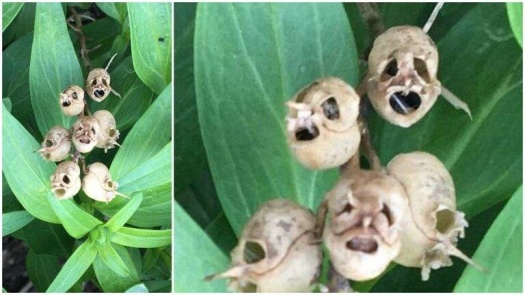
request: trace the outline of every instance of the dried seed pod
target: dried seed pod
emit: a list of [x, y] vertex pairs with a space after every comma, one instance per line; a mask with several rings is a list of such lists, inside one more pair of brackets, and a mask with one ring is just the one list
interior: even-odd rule
[[73, 143], [75, 147], [79, 152], [84, 153], [90, 152], [97, 145], [100, 131], [100, 125], [98, 120], [92, 117], [81, 117], [74, 123], [73, 128]]
[[95, 101], [100, 102], [104, 100], [108, 96], [111, 91], [110, 80], [110, 76], [106, 69], [101, 68], [97, 68], [90, 71], [87, 78], [86, 83], [86, 90], [89, 96]]
[[410, 26], [399, 26], [391, 28], [382, 34], [375, 40], [368, 59], [369, 69], [367, 84], [367, 91], [369, 99], [376, 110], [381, 116], [391, 123], [403, 127], [408, 127], [420, 120], [431, 108], [441, 92], [441, 83], [437, 80], [438, 54], [436, 46], [429, 36], [421, 28]]
[[395, 262], [405, 266], [422, 268], [422, 279], [426, 281], [429, 277], [430, 270], [452, 265], [450, 255], [456, 256], [476, 266], [472, 261], [456, 248], [458, 237], [464, 238], [464, 228], [468, 226], [464, 213], [457, 211], [454, 184], [452, 178], [444, 165], [433, 155], [423, 152], [413, 152], [396, 156], [387, 166], [388, 173], [396, 178], [404, 185], [409, 201], [410, 213], [403, 219], [402, 224], [404, 229], [401, 233], [402, 248]]
[[343, 176], [327, 196], [328, 204], [329, 222], [325, 223], [323, 238], [326, 246], [330, 253], [331, 260], [334, 267], [340, 274], [349, 279], [359, 281], [372, 279], [380, 275], [397, 255], [401, 247], [401, 242], [399, 237], [400, 223], [408, 208], [406, 195], [400, 183], [394, 178], [377, 171], [366, 171], [362, 170], [352, 173], [351, 177]]
[[80, 173], [80, 169], [77, 163], [70, 161], [66, 161], [59, 164], [56, 169], [54, 174], [50, 176], [52, 191], [58, 200], [73, 198], [79, 191], [81, 187]]
[[262, 205], [245, 226], [238, 245], [231, 252], [232, 259], [231, 268], [222, 273], [211, 276], [206, 279], [229, 278], [228, 285], [230, 290], [240, 292], [309, 292], [314, 288], [320, 273], [322, 254], [319, 243], [315, 243], [313, 231], [315, 224], [315, 219], [312, 213], [300, 206], [288, 200], [282, 199], [274, 199]]
[[356, 122], [359, 110], [359, 104], [360, 98], [350, 86], [340, 79], [333, 77], [318, 80], [307, 86], [295, 95], [292, 101], [288, 102], [289, 110], [286, 120], [288, 144], [301, 164], [311, 169], [327, 169], [339, 166], [347, 162], [358, 149], [360, 141], [360, 131]]
[[107, 167], [103, 164], [99, 162], [91, 164], [87, 167], [88, 172], [84, 177], [82, 183], [82, 188], [85, 193], [88, 197], [98, 201], [108, 203], [118, 195], [126, 197], [120, 193], [116, 191], [118, 188], [118, 183], [112, 180]]
[[41, 153], [41, 154], [44, 159], [54, 161], [56, 162], [61, 161], [67, 158], [71, 149], [71, 135], [68, 129], [64, 128], [60, 126], [54, 126], [46, 135], [41, 145], [43, 147], [37, 151]]
[[84, 109], [84, 93], [83, 89], [75, 85], [73, 85], [68, 87], [60, 94], [59, 103], [62, 112], [68, 116], [76, 116], [82, 113]]
[[98, 141], [96, 146], [99, 148], [104, 148], [105, 152], [107, 152], [107, 150], [115, 147], [115, 145], [119, 145], [116, 140], [118, 139], [120, 134], [116, 126], [116, 121], [113, 115], [109, 111], [103, 110], [99, 110], [93, 114], [93, 117], [99, 121], [101, 129], [101, 131], [99, 134]]

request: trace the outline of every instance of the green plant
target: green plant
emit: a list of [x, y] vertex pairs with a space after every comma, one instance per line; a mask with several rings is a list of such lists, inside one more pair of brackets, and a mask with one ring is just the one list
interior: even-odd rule
[[[110, 292], [138, 291], [165, 292], [171, 289], [171, 210], [172, 206], [171, 115], [172, 96], [171, 71], [171, 3], [88, 3], [70, 4], [48, 3], [3, 3], [3, 10], [3, 185], [3, 234], [22, 240], [29, 250], [26, 260], [27, 273], [37, 292], [49, 292], [84, 291], [84, 282], [89, 281], [101, 291]], [[120, 146], [107, 150], [98, 147], [86, 154], [74, 153], [72, 160], [89, 164], [100, 162], [109, 167], [111, 178], [119, 184], [118, 191], [130, 198], [118, 197], [108, 202], [99, 202], [89, 198], [82, 190], [72, 199], [58, 200], [52, 192], [50, 177], [58, 166], [53, 162], [45, 161], [36, 151], [51, 127], [58, 125], [70, 128], [77, 119], [63, 114], [58, 102], [61, 92], [72, 84], [84, 88], [89, 71], [94, 68], [105, 68], [113, 54], [118, 54], [108, 68], [112, 88], [122, 94], [120, 98], [111, 94], [101, 102], [92, 101], [86, 92], [87, 113], [106, 109], [115, 117], [117, 128], [121, 133], [118, 139]]]
[[[175, 222], [180, 230], [175, 232], [175, 291], [226, 291], [225, 281], [203, 282], [205, 276], [227, 269], [230, 253], [248, 219], [263, 202], [280, 197], [291, 199], [313, 210], [317, 209], [325, 193], [332, 188], [339, 173], [336, 169], [322, 172], [308, 170], [298, 163], [287, 147], [285, 123], [286, 109], [284, 104], [304, 86], [321, 77], [337, 76], [356, 88], [366, 71], [366, 54], [374, 40], [356, 4], [317, 3], [285, 4], [217, 4], [175, 4], [175, 50], [176, 144], [175, 151]], [[456, 258], [453, 266], [434, 271], [427, 282], [421, 282], [420, 269], [391, 265], [380, 278], [371, 281], [351, 284], [355, 290], [381, 292], [522, 291], [522, 212], [521, 208], [522, 152], [522, 50], [512, 32], [505, 4], [458, 4], [446, 3], [429, 32], [440, 51], [438, 77], [442, 84], [467, 103], [472, 113], [472, 119], [440, 98], [422, 120], [407, 129], [391, 125], [370, 109], [367, 115], [372, 141], [382, 163], [386, 164], [397, 154], [421, 150], [437, 156], [445, 165], [455, 182], [458, 210], [465, 212], [470, 226], [457, 247], [479, 264], [488, 268], [488, 273], [478, 272]], [[398, 25], [423, 26], [435, 6], [429, 3], [387, 3], [378, 5], [380, 19], [386, 28]], [[494, 247], [501, 239], [501, 228], [509, 229], [508, 238]], [[513, 27], [519, 18], [513, 17]], [[201, 137], [194, 132], [199, 127]], [[327, 281], [324, 273], [321, 283]]]

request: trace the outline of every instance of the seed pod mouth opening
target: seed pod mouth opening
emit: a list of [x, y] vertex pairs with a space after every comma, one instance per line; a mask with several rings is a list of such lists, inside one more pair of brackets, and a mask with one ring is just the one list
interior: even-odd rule
[[245, 261], [247, 264], [251, 264], [256, 263], [262, 260], [266, 257], [266, 254], [264, 249], [259, 243], [250, 241], [247, 241], [245, 244], [243, 253], [243, 257]]
[[455, 212], [448, 209], [444, 209], [436, 212], [436, 227], [437, 231], [443, 234], [445, 234], [449, 232], [455, 225]]
[[46, 140], [45, 142], [45, 146], [48, 147], [52, 147], [53, 146], [53, 142], [50, 140]]
[[346, 244], [346, 248], [350, 250], [362, 252], [369, 254], [372, 254], [376, 252], [378, 248], [378, 244], [376, 240], [374, 238], [370, 237], [357, 237], [350, 239]]
[[63, 102], [62, 105], [63, 107], [67, 107], [71, 105], [71, 102], [67, 101]]
[[319, 132], [318, 128], [314, 125], [309, 128], [305, 127], [301, 127], [297, 129], [296, 128], [295, 134], [296, 140], [301, 141], [309, 141], [314, 139], [318, 137], [320, 133]]
[[94, 94], [97, 98], [100, 98], [104, 96], [105, 92], [104, 90], [96, 90], [95, 89]]
[[57, 196], [61, 197], [65, 195], [65, 189], [57, 189], [54, 191]]
[[84, 139], [80, 139], [79, 141], [84, 144], [90, 144], [91, 140], [88, 138]]
[[410, 92], [406, 95], [401, 92], [395, 92], [390, 96], [389, 101], [390, 105], [395, 112], [404, 115], [408, 115], [418, 110], [421, 104], [421, 99], [418, 94], [414, 92]]
[[330, 97], [321, 104], [325, 117], [330, 120], [335, 120], [340, 118], [340, 116], [339, 107], [335, 98], [334, 97]]
[[110, 137], [112, 138], [115, 137], [116, 133], [116, 130], [112, 128], [108, 130], [110, 131], [108, 132]]

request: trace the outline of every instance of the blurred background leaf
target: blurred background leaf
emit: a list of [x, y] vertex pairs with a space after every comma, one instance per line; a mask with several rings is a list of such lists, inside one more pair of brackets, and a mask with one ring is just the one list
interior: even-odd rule
[[510, 24], [517, 41], [522, 48], [523, 36], [523, 18], [522, 14], [523, 8], [523, 3], [506, 3], [507, 8], [507, 12]]
[[6, 28], [10, 25], [13, 20], [17, 15], [22, 8], [24, 4], [25, 3], [18, 3], [13, 2], [9, 3], [2, 3], [2, 29], [4, 32]]

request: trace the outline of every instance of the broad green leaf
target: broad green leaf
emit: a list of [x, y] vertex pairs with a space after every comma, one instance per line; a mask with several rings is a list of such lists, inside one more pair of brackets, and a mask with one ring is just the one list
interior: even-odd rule
[[[115, 20], [111, 18], [102, 18], [83, 26], [83, 31], [86, 38], [86, 48], [93, 48], [98, 45], [97, 49], [89, 53], [89, 57], [92, 68], [106, 68], [111, 57], [114, 53], [110, 52], [114, 39], [120, 34], [121, 28], [120, 24]], [[78, 39], [78, 35], [70, 28], [70, 35], [76, 52], [80, 52], [81, 48]], [[108, 71], [111, 73], [118, 64], [114, 60], [109, 66]], [[84, 77], [87, 77], [87, 68], [82, 67]], [[109, 99], [118, 99], [118, 97], [110, 93]], [[111, 84], [112, 88], [115, 79], [111, 74]], [[94, 104], [98, 104], [87, 97], [85, 98]], [[79, 58], [79, 62], [83, 65], [83, 61]]]
[[143, 199], [143, 195], [139, 193], [132, 196], [128, 203], [112, 217], [104, 226], [113, 232], [116, 231], [126, 224], [129, 219], [136, 211], [140, 205]]
[[236, 236], [229, 222], [224, 213], [220, 213], [205, 229], [205, 231], [208, 235], [214, 242], [225, 254], [229, 254], [231, 250], [235, 247], [238, 241]]
[[32, 221], [34, 220], [34, 216], [33, 216], [26, 211], [14, 211], [16, 212], [2, 213], [2, 236], [8, 235], [22, 228]]
[[46, 254], [65, 258], [69, 257], [73, 251], [74, 240], [65, 230], [62, 225], [57, 224], [53, 224], [36, 219], [12, 235], [17, 238], [23, 240], [35, 254], [40, 255]]
[[137, 274], [137, 275], [142, 273], [142, 268], [143, 270], [142, 263], [142, 255], [140, 249], [136, 248], [126, 248], [132, 261]]
[[12, 2], [10, 3], [2, 3], [2, 31], [6, 31], [5, 30], [10, 24], [17, 15], [22, 8], [24, 4], [25, 3], [20, 3]]
[[111, 235], [111, 241], [117, 244], [130, 247], [139, 248], [155, 248], [165, 246], [171, 244], [171, 238], [172, 230], [153, 230], [139, 229], [126, 227], [122, 227]]
[[195, 43], [195, 79], [199, 117], [204, 143], [218, 193], [228, 218], [238, 235], [246, 221], [261, 203], [272, 198], [281, 197], [292, 199], [309, 208], [314, 209], [335, 180], [338, 171], [334, 170], [321, 172], [308, 170], [299, 164], [287, 146], [285, 127], [286, 108], [284, 103], [302, 88], [316, 79], [326, 76], [338, 76], [356, 87], [358, 76], [357, 54], [354, 41], [343, 6], [337, 3], [293, 3], [251, 4], [204, 3], [198, 5], [197, 11]]
[[18, 200], [11, 190], [7, 182], [3, 173], [2, 174], [2, 212], [6, 213], [9, 212], [18, 211], [23, 210], [23, 208]]
[[98, 225], [102, 224], [102, 222], [79, 207], [73, 199], [61, 200], [56, 199], [53, 193], [49, 192], [47, 198], [57, 216], [67, 232], [73, 237], [79, 239], [85, 235]]
[[13, 29], [16, 40], [21, 38], [30, 32], [34, 30], [36, 3], [34, 2], [26, 2], [16, 18], [14, 20], [12, 24], [7, 30]]
[[225, 280], [219, 280], [208, 282], [203, 281], [205, 276], [225, 270], [229, 264], [229, 259], [213, 242], [206, 234], [179, 205], [176, 201], [174, 213], [176, 227], [174, 239], [174, 271], [175, 292], [226, 292], [226, 284]]
[[58, 105], [58, 96], [65, 88], [71, 85], [84, 85], [84, 80], [82, 76], [82, 72], [67, 30], [67, 26], [62, 7], [59, 3], [38, 3], [36, 10], [34, 37], [32, 46], [30, 72], [30, 89], [32, 105], [40, 132], [44, 136], [54, 125], [60, 125], [68, 129], [73, 123], [75, 118], [63, 115]]
[[50, 192], [51, 187], [49, 177], [53, 174], [56, 167], [54, 163], [43, 160], [39, 153], [34, 152], [41, 147], [13, 116], [3, 107], [2, 115], [3, 131], [3, 149], [2, 153], [3, 171], [10, 188], [25, 209], [32, 215], [42, 220], [53, 223], [60, 223], [59, 219], [53, 211], [50, 205], [46, 199], [46, 195]]
[[100, 103], [93, 104], [92, 111], [101, 110], [106, 110], [111, 112], [114, 116], [117, 124], [117, 128], [121, 130], [131, 127], [144, 113], [150, 105], [154, 94], [149, 88], [140, 81], [133, 68], [131, 57], [128, 57], [114, 69], [116, 70], [110, 72], [111, 76], [111, 86], [123, 97], [119, 98], [115, 96], [109, 97]]
[[12, 111], [12, 103], [10, 98], [8, 97], [6, 97], [2, 99], [2, 103], [5, 107], [8, 112], [11, 113]]
[[509, 293], [514, 292], [523, 293], [523, 221], [523, 203], [522, 198], [524, 189], [520, 187], [517, 192], [513, 195], [505, 207], [492, 225], [472, 258], [477, 263], [484, 266], [488, 269], [488, 273], [484, 273], [477, 270], [472, 267], [467, 267], [454, 289], [454, 292], [469, 292], [476, 293], [483, 292], [498, 293], [502, 292]]
[[120, 22], [122, 24], [123, 24], [127, 14], [127, 8], [125, 3], [121, 3], [101, 2], [97, 2], [96, 4], [104, 13]]
[[58, 257], [51, 255], [44, 254], [40, 255], [36, 254], [34, 251], [30, 250], [27, 255], [26, 259], [26, 263], [27, 273], [31, 281], [37, 292], [45, 292], [53, 281], [60, 271], [60, 266], [59, 262]]
[[[439, 22], [433, 23], [436, 30], [448, 29], [441, 39], [435, 39], [440, 53], [440, 70], [438, 74], [442, 84], [468, 104], [473, 116], [472, 122], [466, 114], [455, 109], [440, 97], [427, 115], [420, 121], [408, 129], [396, 127], [373, 114], [370, 126], [373, 143], [384, 165], [397, 154], [420, 150], [431, 153], [438, 157], [450, 171], [455, 183], [458, 208], [466, 213], [469, 218], [506, 199], [521, 183], [523, 154], [522, 135], [522, 50], [514, 40], [508, 23], [504, 4], [484, 4], [477, 5], [452, 27], [447, 22], [446, 14], [439, 17]], [[443, 10], [450, 8], [456, 4], [445, 4]]]
[[159, 95], [163, 90], [171, 81], [171, 32], [172, 14], [171, 3], [128, 3], [128, 9], [130, 25], [132, 55], [134, 67], [141, 80]]
[[170, 293], [171, 291], [172, 281], [170, 280], [151, 280], [149, 281], [144, 281], [144, 284], [148, 289], [150, 293], [157, 292], [166, 293]]
[[165, 88], [155, 101], [142, 116], [133, 127], [119, 149], [111, 165], [110, 170], [113, 179], [118, 179], [131, 171], [136, 167], [156, 154], [171, 140], [172, 131], [171, 130], [171, 121], [172, 95], [171, 96], [172, 84]]
[[125, 293], [148, 293], [149, 291], [145, 285], [143, 284], [137, 284], [126, 290]]
[[97, 254], [97, 250], [92, 240], [88, 239], [82, 243], [68, 259], [46, 292], [49, 293], [63, 293], [69, 290], [86, 271], [96, 258]]
[[[103, 244], [97, 245], [97, 249], [98, 253], [97, 259], [100, 258], [100, 260], [94, 265], [95, 272], [103, 276], [106, 275], [104, 272], [97, 271], [97, 265], [104, 264], [105, 267], [102, 267], [108, 269], [120, 279], [130, 276], [131, 271], [113, 247], [113, 244], [109, 242]], [[120, 247], [122, 246], [114, 245]], [[134, 264], [129, 264], [132, 266]], [[109, 291], [108, 289], [104, 291]]]
[[159, 249], [153, 248], [148, 248], [150, 249], [146, 249], [144, 256], [144, 266], [143, 268], [144, 272], [148, 272], [157, 262], [160, 256], [160, 252]]
[[175, 162], [175, 193], [177, 196], [182, 194], [195, 177], [206, 167], [206, 156], [199, 126], [194, 80], [194, 57], [193, 52], [196, 3], [175, 3], [174, 7], [175, 21], [174, 29], [175, 33], [175, 60], [174, 64], [175, 68], [175, 85], [178, 85], [174, 88], [175, 104], [175, 156], [174, 158]]
[[522, 48], [523, 44], [523, 17], [522, 13], [523, 9], [523, 3], [506, 3], [508, 16], [511, 27], [517, 41], [520, 45]]

